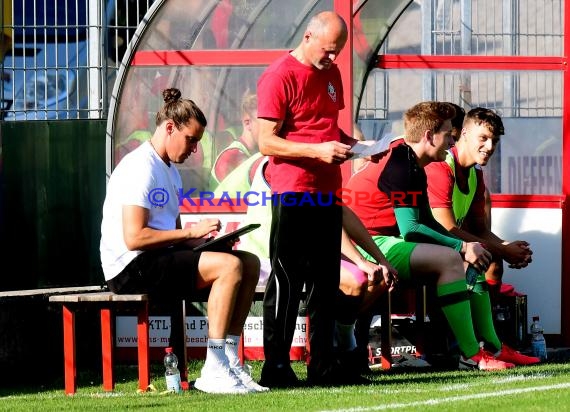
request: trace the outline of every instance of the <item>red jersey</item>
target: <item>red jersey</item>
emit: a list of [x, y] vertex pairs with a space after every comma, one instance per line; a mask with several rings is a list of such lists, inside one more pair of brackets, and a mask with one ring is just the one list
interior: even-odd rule
[[[428, 178], [428, 195], [431, 208], [439, 208], [452, 209], [453, 205], [452, 200], [455, 183], [463, 193], [468, 193], [468, 178], [470, 168], [464, 168], [460, 166], [457, 160], [457, 149], [455, 146], [450, 149], [455, 161], [455, 176], [448, 162], [433, 162], [424, 167]], [[477, 187], [466, 220], [471, 216], [483, 218], [485, 215], [485, 186], [482, 169], [475, 165], [476, 176], [477, 180]]]
[[[297, 142], [316, 143], [331, 141], [340, 141], [341, 134], [337, 123], [339, 111], [344, 108], [342, 83], [340, 73], [336, 64], [327, 70], [319, 70], [312, 66], [305, 66], [288, 53], [268, 67], [260, 77], [257, 88], [258, 102], [258, 117], [284, 121], [279, 134], [281, 138]], [[271, 156], [268, 168], [272, 177], [271, 188], [275, 193], [296, 192], [323, 193], [334, 192], [340, 188], [342, 180], [340, 166], [326, 163], [316, 159], [304, 158], [288, 159]]]
[[[397, 139], [390, 144], [390, 148], [387, 154], [382, 157], [378, 163], [369, 162], [361, 169], [350, 178], [342, 192], [341, 200], [343, 204], [351, 208], [361, 220], [368, 231], [372, 235], [399, 236], [400, 234], [393, 208], [390, 193], [380, 190], [379, 186], [382, 173], [386, 170], [386, 165], [391, 162], [395, 150], [400, 151], [399, 147], [404, 146], [407, 148], [403, 139]], [[406, 190], [402, 186], [402, 191]]]

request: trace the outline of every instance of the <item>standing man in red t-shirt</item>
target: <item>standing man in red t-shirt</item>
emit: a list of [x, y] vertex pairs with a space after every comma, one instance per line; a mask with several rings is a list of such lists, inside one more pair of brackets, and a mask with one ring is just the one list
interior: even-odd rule
[[310, 20], [299, 46], [270, 65], [258, 80], [259, 149], [262, 154], [270, 156], [268, 171], [271, 176], [271, 190], [276, 194], [272, 203], [272, 222], [270, 244], [270, 256], [272, 267], [264, 298], [264, 351], [265, 359], [260, 382], [268, 387], [288, 387], [297, 385], [298, 380], [290, 365], [289, 353], [295, 329], [302, 289], [305, 284], [310, 325], [310, 361], [308, 367], [308, 384], [341, 384], [357, 378], [343, 372], [333, 355], [334, 314], [333, 307], [339, 286], [341, 253], [342, 207], [334, 196], [341, 187], [341, 174], [340, 165], [351, 157], [351, 147], [356, 141], [344, 133], [337, 124], [339, 110], [344, 108], [342, 83], [339, 70], [334, 62], [345, 45], [347, 38], [347, 27], [342, 18], [331, 10], [317, 14]]

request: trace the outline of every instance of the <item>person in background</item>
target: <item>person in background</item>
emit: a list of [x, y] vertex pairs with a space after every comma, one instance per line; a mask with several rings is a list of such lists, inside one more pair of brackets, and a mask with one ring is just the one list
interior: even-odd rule
[[206, 241], [204, 237], [220, 229], [220, 221], [216, 218], [205, 219], [190, 227], [181, 228], [177, 193], [182, 187], [181, 177], [175, 165], [182, 162], [195, 152], [207, 124], [205, 116], [192, 100], [182, 99], [180, 90], [172, 88], [163, 91], [164, 105], [156, 114], [156, 128], [151, 138], [124, 157], [111, 174], [107, 187], [101, 227], [100, 255], [105, 279], [111, 291], [118, 294], [147, 293], [152, 297], [182, 300], [199, 290], [210, 288], [207, 314], [209, 323], [206, 361], [194, 386], [199, 390], [210, 393], [244, 393], [268, 390], [259, 385], [243, 370], [237, 354], [239, 338], [253, 299], [259, 273], [259, 259], [250, 253], [231, 250], [232, 244], [228, 244], [227, 252], [193, 252], [193, 247]]
[[465, 115], [465, 110], [460, 106], [454, 103], [450, 102], [445, 102], [453, 106], [455, 111], [455, 115], [451, 121], [451, 136], [453, 140], [452, 144], [454, 144], [459, 138], [463, 127], [463, 123]]
[[[391, 143], [389, 153], [377, 163], [370, 162], [361, 170], [352, 176], [346, 186], [347, 191], [370, 193], [367, 198], [354, 203], [351, 207], [364, 224], [381, 250], [398, 272], [400, 281], [416, 278], [435, 277], [438, 302], [457, 341], [461, 354], [459, 365], [460, 369], [497, 370], [535, 362], [536, 358], [527, 357], [510, 349], [499, 340], [493, 325], [490, 302], [484, 278], [476, 276], [490, 264], [491, 254], [478, 242], [465, 242], [450, 233], [437, 222], [432, 215], [427, 195], [428, 184], [424, 168], [432, 162], [440, 162], [445, 160], [447, 150], [451, 143], [451, 120], [456, 113], [452, 105], [440, 102], [423, 102], [413, 106], [404, 113], [404, 137]], [[486, 348], [480, 348], [479, 337], [485, 342]]]
[[[238, 197], [243, 196], [246, 192], [250, 190], [258, 166], [267, 159], [258, 151], [253, 154], [236, 165], [218, 184], [213, 192], [215, 198], [234, 199], [238, 202]], [[249, 137], [247, 140], [255, 143], [256, 149], [259, 136], [259, 129], [257, 125], [257, 100], [256, 95], [251, 95], [246, 93], [246, 97], [243, 101], [243, 108], [245, 112], [248, 107], [250, 112], [247, 116], [252, 121], [249, 125], [248, 132]], [[232, 151], [239, 151], [235, 147]], [[244, 134], [246, 125], [244, 123]]]
[[[344, 107], [343, 87], [339, 69], [334, 62], [345, 45], [348, 36], [346, 22], [334, 11], [323, 11], [311, 18], [297, 47], [274, 62], [262, 73], [257, 86], [260, 153], [270, 157], [268, 171], [271, 177], [271, 190], [277, 194], [272, 202], [272, 222], [270, 240], [271, 271], [264, 296], [264, 361], [260, 384], [271, 387], [297, 386], [298, 379], [291, 367], [289, 357], [302, 290], [306, 287], [308, 313], [310, 324], [310, 358], [307, 368], [307, 382], [311, 385], [333, 385], [353, 382], [353, 377], [345, 373], [334, 355], [333, 340], [335, 327], [334, 306], [340, 280], [341, 236], [343, 215], [342, 206], [336, 202], [323, 201], [341, 188], [342, 179], [340, 165], [352, 156], [351, 147], [357, 142], [338, 127], [338, 114]], [[317, 242], [310, 234], [319, 234]]]
[[220, 152], [217, 157], [212, 168], [210, 187], [213, 190], [234, 170], [242, 163], [253, 155], [258, 152], [257, 96], [248, 91], [243, 95], [241, 106], [241, 112], [242, 134], [227, 147]]
[[520, 269], [532, 262], [532, 251], [528, 242], [520, 240], [510, 242], [502, 240], [491, 231], [490, 194], [485, 184], [481, 167], [487, 164], [494, 152], [504, 132], [504, 128], [501, 117], [492, 110], [479, 107], [471, 110], [465, 116], [465, 110], [455, 105], [456, 113], [452, 133], [454, 140], [454, 146], [448, 150], [445, 162], [430, 163], [425, 169], [430, 183], [428, 187], [429, 200], [434, 216], [439, 223], [456, 236], [466, 241], [477, 241], [483, 243], [491, 252], [494, 258], [484, 274], [488, 284], [492, 301], [496, 299], [501, 289], [503, 272], [503, 259], [512, 268]]

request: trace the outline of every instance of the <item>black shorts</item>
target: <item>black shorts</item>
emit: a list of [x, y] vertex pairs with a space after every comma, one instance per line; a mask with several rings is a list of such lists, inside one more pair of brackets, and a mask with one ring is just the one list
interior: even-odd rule
[[144, 293], [157, 297], [169, 297], [181, 299], [194, 295], [197, 291], [196, 282], [199, 260], [202, 252], [195, 252], [190, 248], [182, 246], [174, 246], [167, 248], [158, 249], [143, 252], [132, 261], [115, 277], [107, 281], [107, 285], [112, 292], [119, 294]]

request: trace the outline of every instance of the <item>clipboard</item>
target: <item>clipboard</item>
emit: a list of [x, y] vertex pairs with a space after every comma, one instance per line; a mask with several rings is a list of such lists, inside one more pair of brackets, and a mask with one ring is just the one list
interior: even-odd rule
[[228, 240], [235, 239], [260, 227], [262, 224], [255, 223], [253, 224], [249, 224], [238, 229], [234, 231], [212, 239], [195, 247], [192, 249], [194, 252], [203, 251], [227, 251], [227, 247], [226, 244]]

